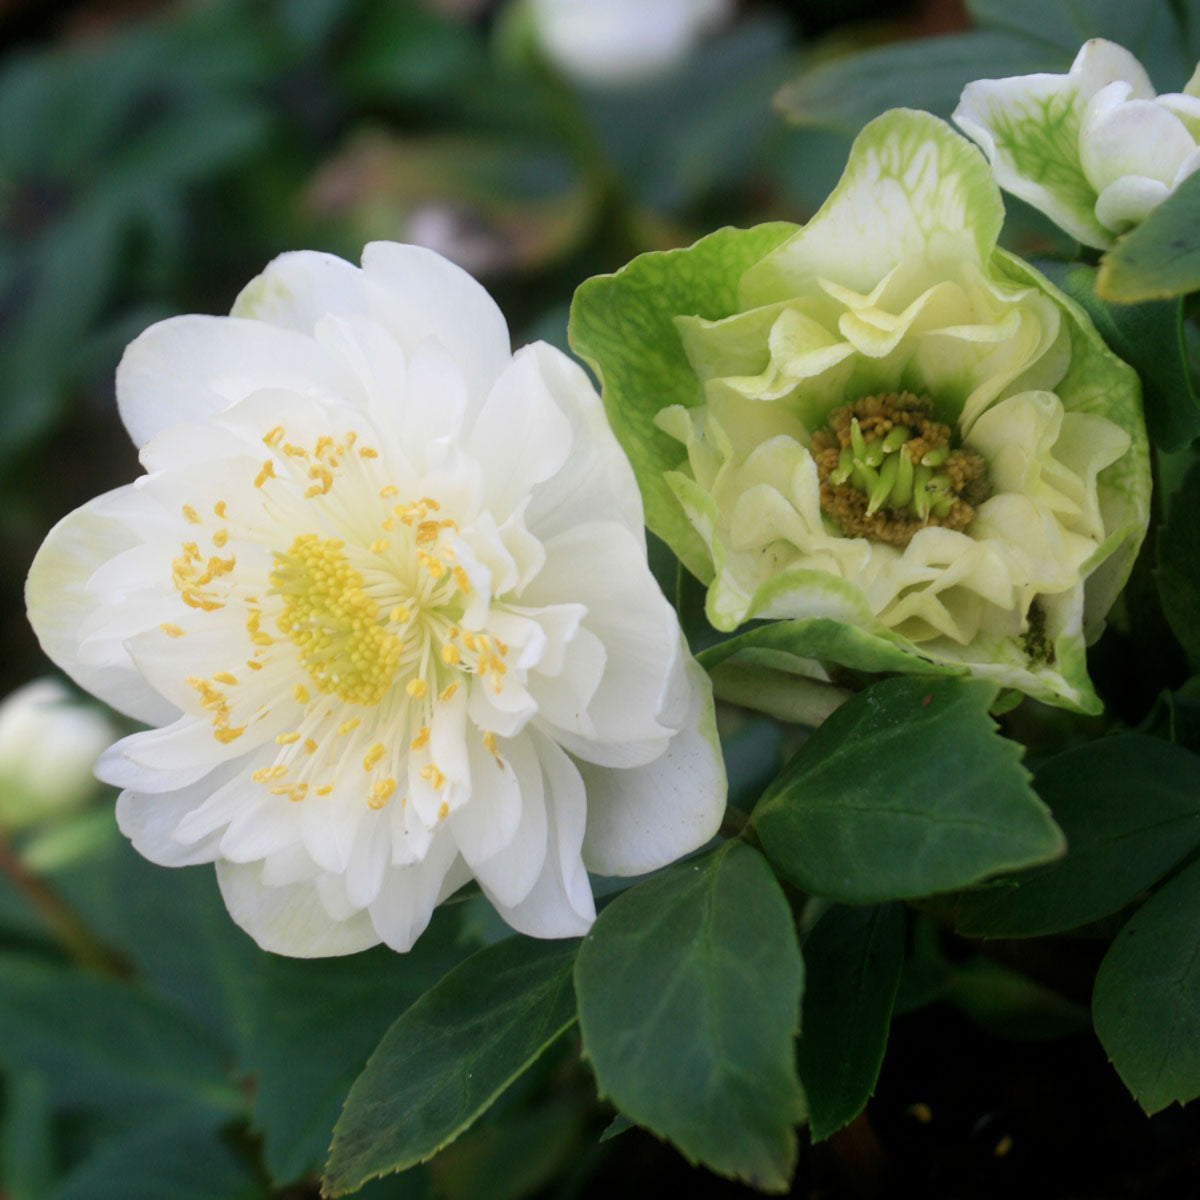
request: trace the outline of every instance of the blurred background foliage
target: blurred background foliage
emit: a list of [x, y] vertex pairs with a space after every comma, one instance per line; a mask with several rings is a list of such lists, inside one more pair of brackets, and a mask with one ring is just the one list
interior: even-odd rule
[[[0, 545], [3, 555], [0, 696], [46, 669], [22, 615], [22, 581], [39, 541], [60, 516], [139, 471], [115, 413], [112, 375], [124, 345], [149, 323], [178, 312], [221, 312], [275, 253], [304, 246], [356, 258], [370, 238], [420, 241], [482, 278], [507, 314], [516, 344], [540, 337], [564, 347], [567, 308], [577, 283], [647, 250], [686, 244], [721, 224], [810, 217], [837, 180], [853, 133], [880, 110], [901, 103], [946, 114], [973, 78], [1066, 68], [1085, 37], [1105, 32], [1141, 55], [1161, 89], [1180, 87], [1200, 53], [1196, 5], [856, 0], [746, 1], [685, 60], [658, 77], [618, 88], [574, 81], [540, 55], [523, 5], [472, 0], [10, 0], [0, 11]], [[227, 918], [209, 868], [165, 871], [140, 860], [114, 829], [110, 795], [0, 835], [0, 1196], [5, 1200], [208, 1200], [312, 1197], [345, 1091], [392, 1020], [458, 961], [505, 932], [474, 899], [446, 907], [413, 952], [301, 963], [261, 953]], [[1088, 1033], [1087, 1001], [1096, 960], [1114, 929], [1093, 927], [1017, 972], [1004, 942], [985, 953], [914, 918], [889, 1056], [870, 1115], [802, 1157], [795, 1195], [875, 1196], [901, 1185], [924, 1195], [1169, 1195], [1200, 1166], [1196, 1120], [1188, 1109], [1143, 1119]], [[365, 1186], [362, 1197], [574, 1197], [684, 1186], [703, 1196], [746, 1191], [701, 1173], [640, 1131], [612, 1129], [571, 1030], [467, 1133], [426, 1166]], [[1176, 692], [1187, 669], [1160, 612], [1149, 624], [1122, 623], [1094, 668], [1112, 706], [1196, 748], [1198, 700]], [[767, 719], [724, 713], [733, 805], [747, 811], [795, 741]], [[1009, 725], [1038, 754], [1096, 731], [1061, 713], [1022, 708]], [[1010, 200], [1006, 243], [1026, 256], [1071, 250], [1047, 220]], [[674, 561], [657, 546], [661, 579], [674, 589]], [[1191, 452], [1162, 463], [1177, 482]]]

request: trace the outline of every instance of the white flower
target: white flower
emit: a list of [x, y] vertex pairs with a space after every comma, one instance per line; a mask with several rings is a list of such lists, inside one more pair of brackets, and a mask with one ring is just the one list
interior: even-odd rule
[[266, 949], [304, 957], [351, 952], [382, 941], [401, 951], [413, 945], [436, 904], [473, 876], [511, 926], [538, 937], [581, 934], [595, 916], [585, 867], [610, 875], [647, 872], [704, 843], [717, 829], [725, 795], [708, 687], [646, 565], [642, 508], [633, 477], [582, 370], [540, 342], [511, 356], [504, 318], [482, 288], [455, 266], [417, 246], [368, 245], [361, 269], [322, 253], [284, 254], [242, 292], [230, 318], [182, 316], [151, 327], [129, 347], [117, 374], [118, 404], [148, 474], [69, 515], [49, 536], [33, 565], [27, 591], [31, 619], [49, 656], [113, 706], [160, 728], [126, 737], [104, 754], [97, 773], [122, 788], [117, 820], [142, 854], [167, 866], [213, 861], [232, 917]]
[[548, 58], [568, 77], [593, 85], [623, 85], [643, 81], [665, 73], [682, 62], [703, 35], [721, 23], [732, 9], [731, 0], [529, 0], [536, 34]]
[[1200, 165], [1200, 67], [1181, 93], [1158, 95], [1139, 61], [1121, 46], [1098, 38], [1085, 42], [1067, 75], [1041, 74], [973, 82], [965, 88], [953, 120], [984, 149], [1001, 187], [1029, 202], [1085, 245], [1107, 250], [1118, 235], [1138, 224]]
[[81, 803], [97, 787], [91, 771], [98, 757], [115, 733], [109, 720], [97, 709], [81, 702], [57, 679], [43, 678], [15, 690], [0, 705], [0, 828], [17, 828]]

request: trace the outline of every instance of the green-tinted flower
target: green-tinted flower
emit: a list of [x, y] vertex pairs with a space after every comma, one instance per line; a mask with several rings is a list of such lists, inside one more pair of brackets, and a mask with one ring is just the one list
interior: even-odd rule
[[1200, 67], [1182, 93], [1158, 95], [1139, 61], [1123, 47], [1099, 38], [1085, 42], [1067, 75], [1041, 74], [971, 82], [964, 91], [953, 119], [985, 150], [1001, 187], [1033, 205], [1085, 245], [1107, 250], [1119, 235], [1141, 222], [1185, 178], [1200, 167]]
[[995, 247], [1004, 212], [996, 185], [979, 151], [929, 115], [897, 109], [870, 123], [855, 142], [843, 180], [809, 225], [720, 231], [687, 250], [643, 256], [616, 275], [588, 281], [576, 296], [573, 344], [601, 373], [610, 417], [637, 469], [651, 525], [708, 586], [707, 613], [714, 626], [729, 631], [754, 618], [789, 618], [795, 652], [866, 669], [969, 671], [1052, 702], [1092, 711], [1099, 706], [1087, 678], [1084, 649], [1126, 578], [1147, 524], [1148, 462], [1136, 375], [1109, 352], [1085, 315], [1032, 268]]

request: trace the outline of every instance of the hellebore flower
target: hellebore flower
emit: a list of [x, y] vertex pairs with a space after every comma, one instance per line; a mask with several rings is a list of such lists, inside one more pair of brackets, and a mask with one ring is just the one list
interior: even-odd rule
[[723, 21], [732, 9], [731, 0], [529, 0], [535, 34], [547, 57], [568, 77], [593, 86], [622, 86], [647, 81], [668, 72], [682, 62], [703, 36]]
[[1067, 75], [1043, 73], [969, 83], [952, 118], [984, 150], [1001, 187], [1033, 205], [1085, 245], [1107, 250], [1118, 235], [1138, 224], [1200, 165], [1200, 67], [1181, 93], [1158, 94], [1138, 60], [1123, 47], [1099, 38], [1084, 43]]
[[79, 805], [98, 788], [91, 771], [102, 750], [110, 743], [115, 732], [109, 719], [96, 707], [81, 702], [59, 679], [41, 678], [15, 690], [0, 703], [0, 830], [20, 828]]
[[301, 957], [353, 952], [381, 941], [409, 949], [438, 902], [473, 877], [513, 928], [541, 937], [583, 933], [595, 916], [586, 867], [608, 874], [644, 873], [700, 845], [716, 831], [725, 787], [706, 679], [686, 652], [675, 616], [648, 572], [637, 486], [582, 370], [541, 342], [511, 355], [505, 320], [481, 286], [442, 257], [415, 247], [376, 242], [365, 249], [362, 270], [328, 254], [283, 254], [241, 293], [229, 318], [182, 316], [152, 326], [129, 346], [116, 376], [119, 408], [148, 474], [68, 515], [50, 534], [34, 562], [26, 591], [31, 619], [48, 655], [114, 707], [159, 728], [125, 737], [102, 756], [97, 774], [122, 788], [117, 821], [143, 855], [167, 866], [214, 861], [229, 912], [264, 948]]
[[1099, 706], [1086, 675], [1084, 632], [1095, 634], [1127, 575], [1147, 523], [1148, 461], [1136, 374], [1110, 353], [1083, 312], [1033, 269], [994, 246], [1004, 216], [998, 190], [979, 151], [929, 114], [894, 109], [867, 126], [854, 144], [843, 179], [817, 215], [803, 228], [781, 224], [717, 232], [688, 250], [643, 256], [614, 276], [590, 280], [576, 293], [572, 341], [603, 377], [610, 417], [639, 474], [651, 525], [708, 587], [707, 616], [716, 629], [730, 632], [752, 618], [790, 619], [790, 629], [770, 634], [772, 649], [869, 670], [971, 672], [1052, 702], [1092, 711]]

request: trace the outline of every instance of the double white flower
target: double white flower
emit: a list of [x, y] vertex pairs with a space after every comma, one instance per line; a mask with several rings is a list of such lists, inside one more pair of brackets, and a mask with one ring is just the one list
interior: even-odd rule
[[1143, 221], [1187, 176], [1200, 168], [1200, 67], [1181, 93], [1158, 94], [1138, 60], [1122, 47], [1101, 38], [1085, 42], [1067, 75], [1041, 74], [971, 82], [964, 91], [953, 120], [984, 149], [1001, 187], [1033, 205], [1085, 245], [1107, 250], [1119, 235]]
[[539, 937], [581, 934], [595, 916], [586, 867], [608, 875], [647, 872], [700, 845], [716, 831], [725, 794], [709, 689], [646, 565], [642, 508], [633, 477], [584, 373], [554, 348], [536, 343], [511, 356], [505, 320], [487, 294], [457, 267], [419, 248], [380, 243], [365, 249], [362, 270], [326, 254], [284, 254], [242, 292], [230, 318], [186, 316], [156, 324], [130, 346], [118, 372], [118, 406], [149, 474], [73, 512], [51, 532], [29, 575], [29, 615], [49, 656], [112, 706], [159, 728], [125, 737], [104, 754], [97, 773], [122, 789], [117, 819], [143, 855], [167, 866], [214, 861], [230, 914], [268, 950], [305, 956], [351, 952], [381, 941], [401, 951], [414, 943], [436, 904], [473, 876], [511, 926]]

